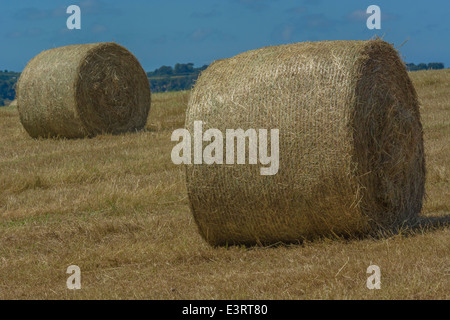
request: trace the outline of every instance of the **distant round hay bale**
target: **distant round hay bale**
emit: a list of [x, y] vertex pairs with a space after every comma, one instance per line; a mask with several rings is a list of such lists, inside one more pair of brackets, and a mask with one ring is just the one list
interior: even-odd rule
[[212, 245], [237, 244], [268, 244], [280, 242], [293, 242], [325, 236], [354, 236], [397, 227], [405, 221], [416, 218], [420, 212], [424, 194], [425, 166], [422, 129], [416, 92], [409, 78], [404, 64], [392, 45], [380, 40], [365, 41], [340, 41], [308, 42], [263, 48], [243, 53], [229, 59], [216, 61], [204, 71], [198, 80], [191, 95], [186, 117], [186, 127], [193, 136], [194, 121], [203, 121], [203, 132], [211, 128], [219, 129], [225, 137], [226, 129], [279, 129], [279, 172], [275, 175], [260, 175], [261, 165], [248, 164], [248, 146], [245, 164], [186, 164], [186, 180], [191, 209], [202, 236]]
[[9, 105], [10, 106], [17, 106], [17, 99], [16, 99], [12, 101]]
[[115, 43], [93, 43], [95, 44], [72, 45], [44, 51], [30, 61], [22, 73], [18, 83], [18, 99], [20, 118], [25, 130], [33, 137], [55, 137], [78, 138], [105, 133], [117, 134], [142, 129], [146, 123], [151, 101], [151, 96], [149, 83], [145, 73], [137, 59], [125, 48]]

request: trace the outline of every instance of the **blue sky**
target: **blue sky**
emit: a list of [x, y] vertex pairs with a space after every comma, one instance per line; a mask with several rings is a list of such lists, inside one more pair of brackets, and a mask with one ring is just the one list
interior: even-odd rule
[[[193, 62], [197, 67], [215, 60], [233, 56], [241, 52], [265, 46], [307, 41], [332, 40], [365, 40], [377, 35], [398, 46], [407, 41], [400, 49], [404, 60], [408, 62], [443, 62], [450, 68], [450, 0], [409, 1], [319, 0], [132, 0], [125, 1], [87, 0], [76, 1], [57, 0], [0, 0], [0, 69], [21, 71], [29, 60], [42, 51], [50, 48], [73, 44], [109, 41], [114, 41], [125, 46], [138, 57], [146, 72], [164, 65]], [[369, 5], [377, 5], [382, 9], [382, 30], [368, 30], [366, 26], [366, 10]], [[81, 7], [81, 30], [68, 30], [66, 26], [68, 15], [65, 10], [71, 3]]]

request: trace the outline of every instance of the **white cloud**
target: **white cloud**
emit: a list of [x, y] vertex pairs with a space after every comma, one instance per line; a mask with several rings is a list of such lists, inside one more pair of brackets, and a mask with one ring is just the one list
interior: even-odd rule
[[106, 31], [107, 31], [107, 30], [106, 26], [100, 24], [96, 24], [92, 26], [91, 31], [94, 33], [102, 33]]

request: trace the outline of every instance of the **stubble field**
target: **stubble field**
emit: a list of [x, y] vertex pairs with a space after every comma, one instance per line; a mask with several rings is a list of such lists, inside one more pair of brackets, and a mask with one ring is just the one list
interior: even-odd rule
[[[13, 107], [0, 108], [0, 299], [450, 299], [450, 144], [450, 69], [438, 71], [423, 71], [410, 73], [420, 98], [427, 166], [426, 199], [422, 213], [422, 224], [389, 237], [346, 240], [326, 239], [299, 244], [265, 248], [253, 247], [211, 248], [199, 235], [189, 209], [182, 168], [173, 164], [170, 157], [174, 143], [170, 141], [172, 130], [183, 127], [189, 92], [154, 94], [146, 130], [135, 134], [105, 135], [90, 139], [68, 140], [33, 140], [26, 133], [20, 123], [17, 109]], [[71, 264], [81, 267], [82, 290], [68, 290], [66, 286], [66, 270]], [[366, 288], [367, 266], [377, 264], [381, 270], [381, 290], [370, 290]]]

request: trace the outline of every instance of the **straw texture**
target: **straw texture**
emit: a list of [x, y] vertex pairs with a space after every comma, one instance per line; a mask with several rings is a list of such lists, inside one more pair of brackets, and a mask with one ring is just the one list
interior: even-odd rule
[[114, 134], [142, 129], [146, 123], [151, 101], [151, 94], [148, 80], [144, 71], [136, 58], [126, 48], [114, 43], [96, 43], [92, 44], [74, 45], [44, 51], [29, 62], [18, 81], [18, 103], [21, 122], [28, 133], [33, 137], [55, 137], [78, 138], [105, 133], [110, 133]]
[[330, 235], [355, 235], [380, 229], [391, 229], [408, 220], [414, 220], [421, 210], [424, 193], [425, 165], [422, 132], [417, 95], [399, 55], [392, 45], [380, 40], [365, 41], [333, 41], [301, 43], [263, 48], [243, 53], [229, 59], [216, 61], [202, 73], [191, 95], [186, 118], [186, 128], [193, 134], [193, 121], [203, 120], [203, 132], [210, 128], [220, 129], [225, 135], [226, 129], [280, 129], [279, 172], [273, 176], [260, 176], [260, 165], [241, 164], [227, 165], [186, 165], [186, 183], [192, 211], [201, 234], [211, 245], [238, 244], [269, 244], [279, 242], [290, 242]]

